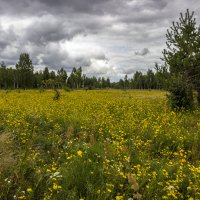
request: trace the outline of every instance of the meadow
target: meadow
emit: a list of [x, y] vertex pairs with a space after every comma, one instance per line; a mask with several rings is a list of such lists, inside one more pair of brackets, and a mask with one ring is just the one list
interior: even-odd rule
[[166, 99], [166, 91], [112, 90], [102, 90], [74, 91], [68, 92], [60, 90], [60, 98], [55, 98], [56, 93], [52, 90], [13, 90], [11, 91], [0, 91], [0, 199], [10, 199], [79, 200], [126, 200], [141, 199], [145, 200], [174, 199], [195, 200], [200, 199], [200, 109], [193, 112], [174, 112], [169, 109]]

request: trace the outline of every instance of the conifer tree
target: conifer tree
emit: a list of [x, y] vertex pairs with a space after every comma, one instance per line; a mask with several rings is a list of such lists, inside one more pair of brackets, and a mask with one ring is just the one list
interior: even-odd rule
[[168, 49], [164, 49], [163, 54], [163, 59], [168, 67], [170, 72], [173, 77], [175, 76], [182, 77], [183, 81], [185, 81], [188, 85], [192, 84], [197, 91], [198, 95], [198, 104], [200, 107], [200, 28], [196, 24], [196, 20], [194, 17], [194, 12], [190, 13], [188, 9], [185, 14], [180, 13], [180, 17], [178, 22], [173, 22], [171, 28], [167, 32], [166, 36], [167, 40], [166, 44]]

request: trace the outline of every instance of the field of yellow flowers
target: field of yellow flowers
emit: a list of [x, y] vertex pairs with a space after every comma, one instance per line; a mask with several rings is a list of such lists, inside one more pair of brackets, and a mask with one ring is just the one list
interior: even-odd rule
[[0, 91], [0, 199], [11, 199], [78, 200], [126, 200], [141, 199], [145, 200], [174, 199], [195, 200], [200, 199], [200, 109], [193, 112], [180, 112], [176, 113], [170, 110], [166, 101], [166, 93], [161, 91], [131, 91], [109, 90], [74, 91], [68, 92], [61, 90], [59, 98], [55, 98], [56, 91], [50, 90], [45, 91], [31, 90], [15, 91]]

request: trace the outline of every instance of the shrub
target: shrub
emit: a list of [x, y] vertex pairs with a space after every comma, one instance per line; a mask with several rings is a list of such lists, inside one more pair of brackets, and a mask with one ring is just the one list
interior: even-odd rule
[[167, 95], [170, 106], [172, 109], [177, 111], [184, 110], [193, 110], [194, 106], [194, 101], [193, 97], [192, 86], [183, 81], [182, 77], [177, 77], [175, 78], [173, 77], [170, 84], [169, 89], [168, 89], [170, 93], [171, 94]]

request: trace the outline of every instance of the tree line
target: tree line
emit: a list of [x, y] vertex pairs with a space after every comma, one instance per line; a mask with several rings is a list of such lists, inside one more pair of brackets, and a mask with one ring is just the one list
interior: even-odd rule
[[123, 89], [166, 89], [168, 86], [168, 79], [170, 75], [166, 67], [162, 66], [159, 66], [156, 62], [155, 65], [155, 70], [153, 71], [152, 69], [148, 69], [147, 72], [143, 73], [140, 71], [136, 71], [131, 79], [127, 77], [129, 76], [125, 75], [124, 79], [120, 79], [119, 82], [115, 83], [114, 83], [113, 87]]
[[34, 67], [28, 53], [22, 53], [20, 56], [15, 68], [7, 67], [3, 61], [0, 65], [0, 89], [15, 89], [19, 88], [23, 89], [34, 88], [45, 88], [49, 89], [54, 88], [62, 88], [66, 87], [75, 89], [76, 88], [86, 88], [90, 89], [101, 88], [107, 88], [130, 89], [162, 89], [166, 87], [166, 81], [169, 74], [167, 71], [167, 69], [162, 67], [157, 64], [155, 66], [155, 72], [150, 69], [145, 73], [139, 72], [141, 71], [136, 71], [134, 75], [129, 78], [126, 74], [124, 78], [125, 79], [121, 79], [117, 82], [111, 82], [109, 77], [87, 77], [86, 74], [83, 74], [82, 67], [78, 68], [74, 67], [69, 75], [63, 67], [56, 71], [50, 70], [47, 66], [42, 70], [34, 72]]

